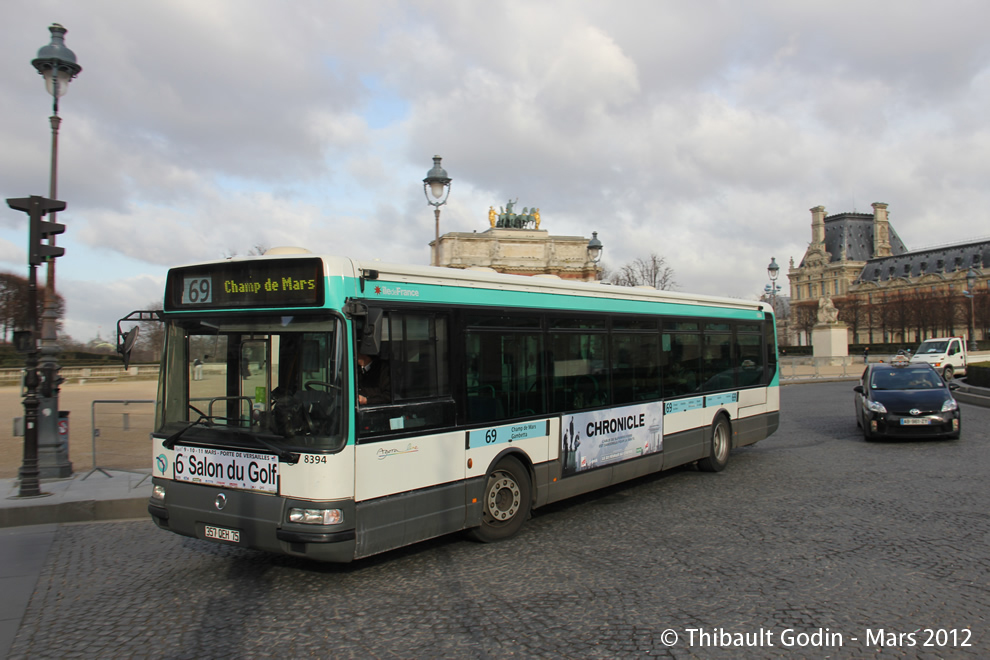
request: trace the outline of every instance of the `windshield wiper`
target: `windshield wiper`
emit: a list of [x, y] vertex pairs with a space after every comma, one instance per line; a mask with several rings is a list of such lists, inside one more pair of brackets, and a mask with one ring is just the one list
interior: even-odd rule
[[187, 431], [195, 426], [205, 422], [204, 426], [211, 427], [214, 425], [206, 415], [201, 415], [198, 419], [190, 423], [171, 435], [163, 441], [163, 446], [168, 449], [173, 449], [179, 438]]
[[[294, 453], [267, 440], [259, 434], [239, 429], [229, 428], [229, 427], [224, 430], [237, 435], [249, 438], [254, 440], [277, 455], [282, 461], [291, 464], [297, 464], [300, 454]], [[276, 438], [282, 436], [272, 436]]]
[[213, 428], [254, 440], [265, 448], [271, 451], [284, 462], [291, 464], [297, 464], [300, 455], [278, 446], [258, 434], [229, 427], [217, 427], [210, 421], [209, 417], [204, 415], [174, 433], [163, 441], [163, 446], [169, 449], [173, 449], [177, 441], [190, 429], [202, 423], [209, 428]]

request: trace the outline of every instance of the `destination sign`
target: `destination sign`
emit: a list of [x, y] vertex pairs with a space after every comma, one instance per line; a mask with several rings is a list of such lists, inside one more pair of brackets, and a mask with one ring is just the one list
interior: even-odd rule
[[165, 310], [215, 308], [235, 308], [319, 306], [324, 303], [324, 279], [322, 259], [284, 259], [280, 260], [251, 260], [171, 269], [167, 276]]
[[279, 462], [276, 456], [231, 450], [213, 449], [193, 447], [177, 448], [173, 461], [173, 479], [181, 481], [275, 494], [278, 492], [278, 472]]

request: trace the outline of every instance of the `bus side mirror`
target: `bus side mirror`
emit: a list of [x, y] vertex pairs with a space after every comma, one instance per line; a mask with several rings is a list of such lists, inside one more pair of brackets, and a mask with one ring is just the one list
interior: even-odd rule
[[123, 340], [118, 347], [118, 352], [122, 353], [124, 369], [128, 369], [129, 365], [130, 355], [136, 342], [139, 332], [139, 326], [134, 326], [123, 336]]
[[383, 331], [383, 310], [380, 308], [369, 307], [367, 310], [367, 315], [360, 340], [358, 352], [370, 356], [376, 356], [380, 354]]

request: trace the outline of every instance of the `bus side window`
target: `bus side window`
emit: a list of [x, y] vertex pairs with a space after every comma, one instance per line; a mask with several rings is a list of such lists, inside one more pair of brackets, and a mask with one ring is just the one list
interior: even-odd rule
[[395, 401], [431, 398], [450, 395], [449, 378], [449, 344], [446, 318], [430, 314], [394, 313], [390, 313], [390, 344], [393, 396]]
[[669, 345], [668, 360], [668, 365], [663, 374], [663, 397], [679, 396], [697, 392], [700, 386], [701, 360], [702, 355], [701, 336], [699, 332], [692, 332], [664, 334], [662, 338], [665, 350]]
[[655, 332], [649, 333], [627, 334], [613, 333], [611, 354], [614, 404], [622, 404], [648, 400], [656, 400], [660, 398], [660, 346], [659, 337]]
[[447, 316], [438, 314], [422, 313], [390, 312], [387, 320], [388, 326], [387, 341], [383, 341], [380, 359], [387, 361], [383, 367], [390, 369], [391, 404], [376, 406], [361, 406], [359, 410], [358, 429], [361, 436], [372, 436], [414, 429], [435, 428], [454, 424], [454, 404], [450, 394], [449, 365], [450, 346]]
[[543, 381], [541, 357], [542, 353], [542, 335], [528, 332], [495, 331], [481, 332], [472, 331], [466, 335], [466, 372], [467, 418], [470, 423], [494, 421], [507, 418], [544, 413]]
[[739, 326], [737, 329], [735, 350], [738, 367], [737, 383], [739, 387], [747, 387], [761, 384], [764, 376], [763, 353], [763, 344], [761, 335], [759, 331], [759, 326]]

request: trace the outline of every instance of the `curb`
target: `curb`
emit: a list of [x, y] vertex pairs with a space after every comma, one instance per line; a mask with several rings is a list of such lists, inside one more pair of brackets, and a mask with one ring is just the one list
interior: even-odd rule
[[962, 388], [953, 393], [953, 395], [958, 401], [982, 407], [990, 408], [990, 396], [969, 391], [969, 388], [963, 389]]
[[834, 382], [846, 382], [857, 381], [860, 376], [839, 376], [817, 377], [810, 376], [808, 377], [803, 377], [780, 379], [780, 386], [799, 384], [808, 384]]
[[57, 523], [91, 522], [140, 518], [148, 516], [148, 496], [138, 498], [99, 500], [84, 500], [44, 503], [44, 498], [31, 499], [33, 503], [20, 506], [8, 506], [0, 509], [0, 528]]

